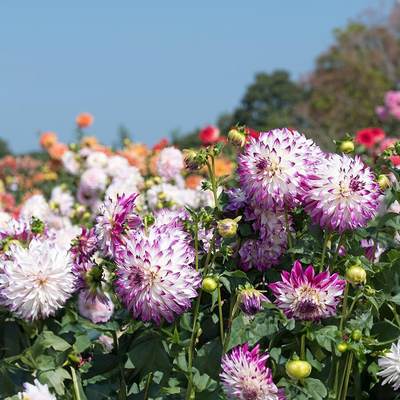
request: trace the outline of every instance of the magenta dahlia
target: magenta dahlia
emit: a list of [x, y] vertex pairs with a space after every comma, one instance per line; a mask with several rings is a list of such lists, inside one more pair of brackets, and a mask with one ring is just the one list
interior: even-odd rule
[[158, 324], [164, 319], [169, 322], [173, 321], [176, 315], [180, 315], [190, 308], [192, 299], [197, 296], [197, 290], [201, 283], [201, 276], [192, 266], [194, 259], [194, 252], [191, 246], [191, 238], [179, 225], [177, 221], [173, 220], [170, 225], [160, 225], [156, 222], [145, 231], [131, 232], [127, 241], [127, 252], [123, 260], [117, 261], [116, 279], [116, 292], [133, 316], [144, 321], [153, 321]]
[[240, 291], [239, 298], [239, 305], [241, 309], [245, 314], [250, 315], [254, 315], [260, 311], [261, 311], [263, 307], [263, 303], [269, 302], [266, 296], [258, 290], [253, 287], [245, 287]]
[[247, 342], [245, 344], [234, 348], [230, 353], [223, 356], [221, 363], [221, 370], [220, 377], [223, 389], [228, 399], [233, 400], [285, 400], [285, 395], [283, 389], [278, 389], [273, 380], [271, 370], [265, 365], [269, 357], [269, 353], [260, 354], [259, 344], [250, 351]]
[[382, 193], [371, 169], [363, 163], [358, 156], [354, 159], [345, 155], [332, 154], [327, 157], [324, 162], [319, 164], [313, 177], [307, 181], [309, 187], [304, 196], [304, 207], [314, 222], [327, 229], [342, 232], [363, 227], [376, 215], [381, 203]]
[[289, 208], [298, 205], [304, 191], [303, 181], [313, 172], [313, 167], [321, 157], [322, 151], [313, 142], [296, 131], [285, 128], [261, 133], [258, 138], [251, 138], [238, 160], [238, 174], [242, 190], [246, 193], [248, 199], [264, 208]]
[[291, 272], [285, 271], [281, 272], [281, 281], [270, 284], [269, 286], [276, 298], [275, 304], [285, 313], [288, 318], [293, 318], [299, 320], [318, 320], [329, 317], [335, 314], [337, 306], [341, 299], [346, 283], [346, 281], [340, 279], [338, 274], [335, 273], [331, 275], [328, 270], [319, 274], [315, 274], [314, 268], [310, 265], [304, 271], [300, 262], [296, 261], [293, 266]]

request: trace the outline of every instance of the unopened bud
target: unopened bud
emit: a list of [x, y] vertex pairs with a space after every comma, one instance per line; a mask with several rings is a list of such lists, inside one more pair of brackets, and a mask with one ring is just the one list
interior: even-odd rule
[[381, 174], [380, 176], [379, 174], [377, 181], [379, 185], [382, 190], [385, 190], [390, 187], [391, 184], [390, 180], [387, 175]]
[[365, 270], [362, 266], [358, 265], [352, 265], [347, 269], [346, 274], [346, 278], [350, 283], [357, 284], [365, 284], [366, 282], [367, 275]]
[[246, 141], [246, 136], [245, 132], [240, 129], [236, 128], [232, 128], [229, 132], [228, 134], [228, 138], [229, 142], [237, 146], [243, 147], [245, 145]]
[[349, 140], [346, 140], [341, 143], [339, 148], [341, 152], [348, 154], [353, 152], [355, 147], [353, 142]]
[[237, 232], [238, 226], [238, 222], [241, 218], [241, 216], [238, 217], [234, 219], [227, 218], [219, 221], [218, 222], [217, 224], [218, 232], [222, 238], [231, 238], [235, 236]]

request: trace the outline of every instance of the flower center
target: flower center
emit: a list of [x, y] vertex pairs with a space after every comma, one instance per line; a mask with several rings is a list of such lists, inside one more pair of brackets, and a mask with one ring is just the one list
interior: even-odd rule
[[315, 289], [307, 285], [299, 288], [297, 301], [295, 302], [294, 307], [297, 313], [301, 314], [306, 316], [314, 313], [318, 308], [320, 304], [320, 299], [319, 292]]
[[257, 162], [256, 166], [260, 173], [261, 172], [267, 172], [268, 176], [271, 177], [275, 176], [277, 173], [281, 173], [282, 169], [280, 164], [278, 160], [268, 159], [262, 158]]

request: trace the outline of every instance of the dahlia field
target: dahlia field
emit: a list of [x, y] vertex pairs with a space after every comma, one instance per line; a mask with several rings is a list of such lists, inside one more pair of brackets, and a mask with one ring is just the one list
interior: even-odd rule
[[32, 400], [167, 399], [237, 399], [241, 400], [326, 399], [395, 399], [400, 388], [400, 195], [399, 176], [400, 144], [379, 128], [366, 128], [336, 143], [337, 153], [328, 153], [294, 129], [286, 128], [260, 132], [238, 125], [222, 135], [215, 126], [204, 127], [199, 136], [203, 146], [181, 150], [162, 140], [152, 148], [127, 140], [119, 150], [105, 146], [86, 133], [93, 120], [91, 114], [82, 114], [77, 118], [79, 140], [66, 146], [50, 131], [39, 138], [44, 151], [41, 158], [26, 156], [7, 156], [0, 160], [1, 193], [0, 234], [0, 398]]

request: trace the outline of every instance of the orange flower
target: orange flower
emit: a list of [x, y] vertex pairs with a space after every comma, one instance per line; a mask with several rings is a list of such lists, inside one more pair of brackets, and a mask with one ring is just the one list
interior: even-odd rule
[[201, 184], [201, 182], [205, 179], [200, 175], [192, 174], [194, 175], [188, 175], [185, 180], [186, 186], [187, 188], [192, 189], [197, 189]]
[[94, 117], [89, 113], [83, 112], [85, 113], [80, 113], [76, 118], [76, 122], [77, 126], [81, 129], [86, 128], [92, 125], [94, 121]]
[[234, 165], [232, 161], [226, 158], [217, 158], [215, 161], [215, 173], [217, 177], [225, 176], [227, 175], [231, 175], [233, 171], [234, 167]]
[[57, 143], [57, 137], [56, 133], [49, 131], [47, 132], [43, 132], [40, 137], [40, 142], [41, 146], [45, 149], [49, 149], [52, 146]]
[[57, 160], [61, 160], [61, 159], [63, 155], [68, 149], [68, 148], [65, 144], [61, 143], [55, 143], [55, 144], [51, 146], [48, 150], [49, 155], [52, 159]]
[[99, 144], [98, 143], [97, 138], [93, 136], [85, 136], [80, 140], [82, 141], [80, 143], [82, 147], [87, 147], [92, 148]]

